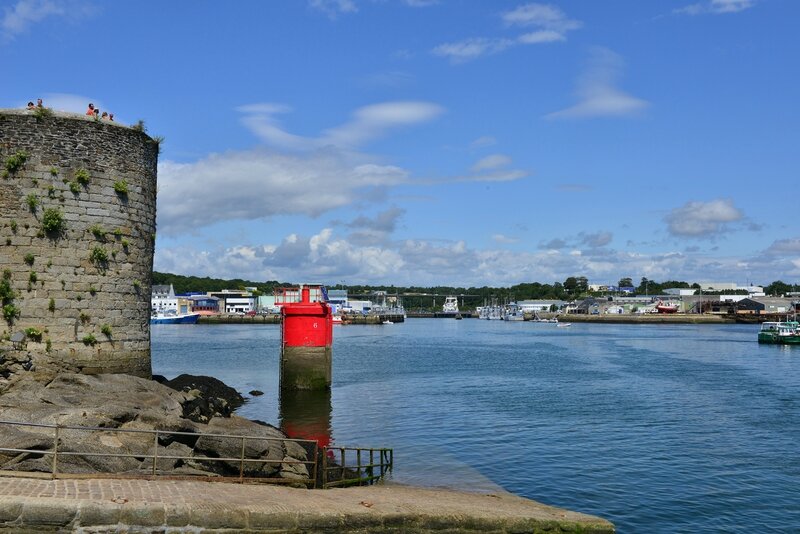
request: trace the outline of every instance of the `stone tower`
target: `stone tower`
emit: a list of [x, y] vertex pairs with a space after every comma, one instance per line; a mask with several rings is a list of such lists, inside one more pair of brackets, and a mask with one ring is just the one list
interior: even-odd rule
[[53, 362], [86, 373], [124, 373], [150, 377], [150, 290], [155, 236], [156, 186], [158, 143], [142, 131], [111, 122], [68, 113], [36, 113], [25, 110], [0, 110], [0, 283], [3, 315], [0, 319], [0, 333], [7, 339], [25, 333], [27, 349], [48, 355]]

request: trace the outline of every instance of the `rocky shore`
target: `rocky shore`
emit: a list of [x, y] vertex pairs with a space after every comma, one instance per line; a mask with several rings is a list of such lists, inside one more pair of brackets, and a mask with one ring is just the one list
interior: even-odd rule
[[[153, 454], [158, 456], [156, 472], [163, 475], [212, 477], [239, 476], [242, 461], [210, 461], [203, 458], [239, 458], [244, 450], [245, 459], [243, 476], [293, 480], [309, 478], [309, 472], [303, 462], [309, 460], [306, 450], [299, 443], [289, 440], [278, 428], [236, 416], [232, 411], [244, 401], [236, 391], [213, 378], [182, 375], [171, 381], [159, 381], [118, 374], [87, 375], [61, 370], [32, 354], [19, 351], [0, 352], [0, 374], [3, 378], [0, 396], [0, 420], [39, 425], [101, 428], [107, 431], [60, 429], [58, 472], [84, 475], [115, 474], [142, 475], [153, 471]], [[52, 451], [55, 439], [53, 427], [2, 425], [0, 429], [0, 448], [21, 450], [26, 452], [0, 451], [0, 470], [9, 471], [51, 473], [53, 468], [52, 455], [43, 455], [40, 451]], [[244, 441], [239, 439], [204, 435], [219, 434], [253, 437]], [[153, 429], [160, 431], [156, 444], [154, 437]], [[68, 453], [92, 453], [84, 455]]]

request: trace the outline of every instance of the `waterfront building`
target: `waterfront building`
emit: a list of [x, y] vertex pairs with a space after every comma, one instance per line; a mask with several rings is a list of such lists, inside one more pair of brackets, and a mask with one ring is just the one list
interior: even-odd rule
[[256, 309], [256, 303], [257, 297], [253, 296], [249, 291], [231, 290], [225, 289], [221, 291], [208, 292], [206, 296], [212, 296], [219, 299], [219, 311], [226, 313], [237, 313], [235, 314], [247, 313]]
[[737, 313], [744, 314], [774, 314], [791, 313], [795, 310], [791, 299], [772, 297], [755, 297], [753, 298], [745, 298], [737, 303]]
[[566, 302], [559, 300], [523, 300], [517, 302], [517, 305], [523, 313], [544, 312], [548, 312], [552, 310], [554, 305], [556, 310], [559, 310], [565, 306]]
[[220, 313], [219, 306], [219, 299], [216, 297], [204, 295], [193, 295], [186, 297], [190, 302], [190, 309], [192, 313], [198, 313], [201, 315], [216, 315]]
[[177, 313], [178, 309], [178, 300], [175, 294], [173, 284], [168, 285], [153, 285], [151, 292], [151, 311], [153, 314], [171, 312]]

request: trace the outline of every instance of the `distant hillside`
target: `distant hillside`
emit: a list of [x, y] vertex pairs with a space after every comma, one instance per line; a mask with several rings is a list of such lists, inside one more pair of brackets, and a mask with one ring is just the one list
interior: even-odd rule
[[205, 277], [187, 276], [168, 273], [162, 273], [153, 271], [153, 284], [166, 285], [172, 284], [176, 293], [219, 291], [223, 289], [241, 289], [245, 287], [256, 287], [261, 293], [272, 294], [273, 288], [278, 287], [291, 286], [291, 284], [274, 281], [257, 282], [248, 280], [238, 279], [222, 279]]

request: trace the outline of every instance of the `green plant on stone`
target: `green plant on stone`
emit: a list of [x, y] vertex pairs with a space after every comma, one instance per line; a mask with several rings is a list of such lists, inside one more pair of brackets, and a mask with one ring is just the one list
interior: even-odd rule
[[2, 310], [4, 318], [8, 324], [13, 324], [14, 319], [18, 318], [20, 315], [20, 310], [14, 303], [10, 303], [3, 306]]
[[82, 342], [86, 345], [89, 345], [94, 346], [97, 342], [96, 337], [92, 334], [87, 334], [82, 338]]
[[48, 268], [49, 270], [50, 266], [51, 268], [53, 264], [52, 260], [48, 260], [47, 265], [46, 263], [46, 268]]
[[57, 168], [53, 167], [51, 167], [49, 171], [52, 177], [53, 176], [57, 176], [58, 172]]
[[74, 194], [79, 194], [80, 192], [80, 185], [75, 181], [70, 181], [69, 183], [69, 187], [70, 191]]
[[136, 289], [137, 293], [141, 287], [141, 284], [139, 280], [138, 279], [134, 279], [132, 283], [135, 291]]
[[9, 174], [13, 174], [22, 168], [28, 157], [28, 154], [24, 151], [18, 151], [13, 155], [8, 157], [5, 162], [5, 169]]
[[140, 132], [146, 132], [146, 128], [145, 124], [143, 120], [139, 119], [135, 124], [130, 127], [132, 130]]
[[29, 282], [32, 283], [36, 283], [38, 279], [37, 273], [34, 271], [30, 271], [29, 276]]
[[37, 106], [33, 113], [34, 117], [39, 121], [45, 118], [53, 115], [53, 110], [50, 108], [41, 106], [41, 107]]
[[48, 309], [50, 312], [54, 312], [56, 308], [55, 301], [55, 299], [50, 297], [48, 305]]
[[92, 249], [89, 259], [96, 265], [99, 266], [103, 266], [108, 263], [109, 259], [108, 251], [101, 247], [97, 246]]
[[160, 154], [161, 150], [161, 146], [164, 141], [165, 138], [162, 136], [153, 136], [152, 139], [153, 144], [155, 144], [157, 148], [157, 152]]
[[49, 234], [56, 234], [61, 232], [64, 227], [64, 219], [63, 214], [59, 208], [48, 208], [44, 210], [42, 218], [42, 229]]
[[48, 353], [50, 353], [52, 349], [52, 343], [51, 339], [48, 338], [46, 341], [45, 351]]
[[120, 228], [116, 228], [113, 232], [114, 236], [118, 239], [122, 237], [122, 231]]
[[74, 176], [75, 180], [81, 185], [86, 186], [89, 182], [90, 176], [87, 170], [82, 168], [75, 171]]
[[34, 186], [38, 185], [38, 179], [34, 178], [31, 180]]
[[76, 299], [78, 302], [82, 301], [83, 298], [82, 295], [78, 295], [77, 294]]
[[18, 227], [18, 223], [13, 219], [11, 219], [9, 223], [9, 225], [13, 233], [16, 233]]
[[103, 324], [101, 327], [101, 332], [108, 337], [112, 337], [112, 329], [111, 325], [107, 324]]
[[31, 253], [27, 253], [24, 257], [24, 261], [27, 265], [32, 266], [35, 260], [35, 256]]
[[105, 241], [106, 237], [106, 232], [101, 225], [97, 224], [93, 224], [89, 229], [91, 233], [95, 236], [95, 238], [101, 241]]
[[97, 291], [97, 289], [93, 286], [90, 285], [88, 290], [91, 295], [94, 296], [96, 295]]
[[47, 191], [48, 197], [53, 198], [54, 198], [56, 189], [52, 184], [50, 185], [48, 185]]
[[26, 196], [26, 203], [28, 206], [31, 212], [35, 212], [39, 204], [39, 201], [35, 194], [31, 193]]
[[113, 186], [114, 190], [119, 196], [125, 196], [129, 193], [127, 181], [123, 180], [119, 180], [114, 182]]
[[28, 338], [33, 340], [37, 342], [41, 342], [42, 337], [43, 333], [40, 329], [34, 327], [30, 327], [25, 329], [25, 333]]
[[90, 319], [90, 316], [84, 312], [82, 312], [79, 314], [79, 318], [81, 322], [82, 323], [88, 323]]
[[120, 243], [124, 250], [125, 248], [126, 252], [129, 246], [129, 241], [125, 238], [123, 238]]

